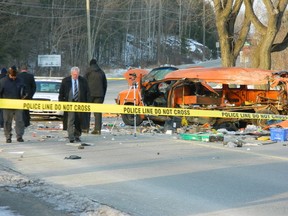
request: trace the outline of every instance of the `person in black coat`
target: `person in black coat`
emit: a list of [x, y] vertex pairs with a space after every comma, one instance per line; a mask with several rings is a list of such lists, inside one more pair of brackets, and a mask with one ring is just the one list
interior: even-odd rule
[[[95, 59], [90, 60], [90, 66], [87, 70], [85, 76], [84, 76], [87, 80], [90, 92], [90, 98], [91, 96], [90, 102], [94, 103], [98, 103], [102, 104], [104, 101], [107, 89], [107, 81], [106, 76], [103, 70], [100, 68]], [[94, 129], [91, 133], [96, 135], [100, 135], [101, 134], [102, 122], [102, 113], [94, 113], [95, 121], [95, 125]], [[89, 116], [89, 122], [90, 120], [90, 114]]]
[[[8, 69], [8, 75], [1, 79], [0, 82], [0, 98], [15, 99], [22, 99], [26, 96], [25, 87], [23, 80], [16, 76], [17, 74], [17, 69], [14, 65]], [[23, 137], [25, 128], [23, 119], [23, 115], [22, 110], [18, 109], [3, 109], [4, 125], [4, 134], [6, 138], [6, 143], [11, 143], [12, 139], [12, 123], [14, 118], [15, 120], [15, 127], [16, 137], [18, 142], [24, 142]]]
[[[28, 67], [26, 64], [22, 64], [24, 65], [21, 65], [20, 73], [17, 76], [22, 79], [25, 85], [25, 89], [26, 93], [25, 99], [31, 100], [33, 97], [36, 91], [36, 84], [35, 79], [33, 74], [28, 73]], [[28, 127], [30, 124], [30, 114], [29, 110], [23, 110], [23, 118], [25, 127]]]
[[[59, 101], [80, 102], [89, 102], [89, 90], [87, 80], [83, 77], [79, 75], [80, 71], [79, 67], [71, 67], [71, 76], [66, 77], [62, 80], [59, 93]], [[67, 121], [67, 127], [68, 136], [70, 143], [77, 142], [81, 142], [80, 137], [82, 133], [82, 130], [87, 130], [89, 124], [87, 121], [87, 113], [83, 112], [67, 112], [67, 119], [64, 119], [63, 126], [66, 124], [65, 121]]]

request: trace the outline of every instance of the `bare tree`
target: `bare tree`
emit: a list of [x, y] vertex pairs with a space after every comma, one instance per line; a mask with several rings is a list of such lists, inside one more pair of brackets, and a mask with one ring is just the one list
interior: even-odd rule
[[252, 66], [257, 68], [270, 69], [271, 67], [271, 52], [278, 52], [284, 50], [288, 45], [288, 32], [281, 43], [275, 43], [275, 39], [280, 29], [281, 25], [281, 21], [287, 6], [287, 0], [280, 0], [276, 1], [266, 0], [262, 0], [266, 10], [267, 19], [265, 24], [260, 18], [255, 15], [253, 8], [253, 0], [244, 0], [247, 13], [247, 15], [254, 25], [259, 36], [257, 43], [252, 56]]
[[[288, 49], [286, 49], [280, 52], [272, 52], [272, 64], [271, 68], [275, 69], [276, 70], [281, 70], [286, 69], [287, 71], [287, 63]], [[287, 36], [288, 28], [287, 21], [288, 23], [288, 14], [286, 13], [284, 18], [282, 21], [282, 25], [281, 29], [277, 35], [275, 39], [275, 43], [274, 44], [282, 43], [282, 45], [284, 40]], [[273, 46], [272, 49], [273, 51]]]
[[[275, 43], [275, 39], [280, 29], [282, 18], [287, 6], [287, 0], [276, 0], [278, 1], [266, 0], [262, 0], [262, 10], [266, 10], [267, 19], [264, 19], [265, 16], [258, 16], [255, 14], [255, 10], [253, 6], [254, 0], [236, 0], [232, 1], [222, 0], [213, 0], [214, 4], [216, 17], [216, 24], [218, 32], [221, 49], [222, 65], [228, 67], [235, 66], [237, 58], [246, 40], [252, 24], [255, 28], [254, 36], [258, 35], [256, 40], [254, 37], [253, 52], [251, 56], [252, 60], [252, 67], [267, 69], [271, 69], [271, 52], [278, 52], [284, 50], [288, 45], [288, 33], [281, 42]], [[238, 16], [241, 9], [244, 11], [244, 18], [239, 22], [241, 25], [237, 32], [235, 28]]]
[[243, 20], [242, 25], [237, 33], [235, 31], [235, 23], [243, 2], [243, 0], [234, 0], [236, 1], [228, 0], [230, 1], [222, 0], [214, 0], [215, 13], [216, 17], [216, 24], [218, 32], [219, 37], [219, 41], [221, 49], [222, 65], [228, 67], [235, 66], [237, 58], [244, 44], [250, 29], [251, 22], [248, 16], [245, 15]]

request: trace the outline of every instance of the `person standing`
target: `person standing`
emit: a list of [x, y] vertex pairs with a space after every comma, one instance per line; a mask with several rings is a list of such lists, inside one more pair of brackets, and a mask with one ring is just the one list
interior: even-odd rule
[[[84, 76], [87, 80], [90, 92], [90, 102], [103, 104], [105, 97], [107, 89], [107, 81], [106, 76], [104, 72], [99, 66], [97, 63], [96, 59], [92, 59], [89, 64], [91, 65], [89, 66], [87, 70], [85, 76]], [[94, 129], [91, 133], [96, 135], [100, 135], [101, 134], [102, 122], [102, 113], [94, 113], [95, 120], [95, 124]], [[90, 118], [89, 116], [89, 120], [90, 122]]]
[[[3, 111], [4, 110], [0, 109], [0, 128], [3, 128], [4, 126]], [[0, 79], [4, 78], [7, 74], [7, 69], [6, 68], [2, 68], [1, 71], [0, 75]]]
[[[80, 69], [77, 67], [72, 67], [70, 71], [71, 75], [63, 79], [61, 83], [59, 94], [59, 101], [80, 102], [88, 102], [89, 98], [89, 90], [88, 86], [87, 81], [84, 77], [80, 76]], [[77, 142], [81, 142], [80, 137], [82, 133], [82, 129], [86, 129], [87, 125], [87, 113], [81, 112], [67, 112], [67, 126], [68, 138], [70, 143]]]
[[[28, 73], [28, 67], [26, 64], [22, 64], [20, 70], [20, 74], [19, 72], [18, 77], [22, 79], [25, 85], [26, 95], [25, 99], [31, 100], [36, 91], [36, 84], [35, 79], [33, 74]], [[25, 127], [28, 127], [30, 124], [30, 111], [28, 110], [23, 110], [23, 118]]]
[[[15, 99], [20, 99], [24, 98], [26, 94], [25, 91], [25, 86], [23, 82], [20, 78], [16, 77], [17, 75], [17, 69], [14, 65], [12, 67], [8, 69], [8, 76], [5, 77], [0, 80], [0, 98]], [[4, 134], [6, 138], [6, 143], [11, 143], [12, 141], [12, 125], [13, 117], [15, 120], [15, 125], [16, 137], [18, 142], [24, 142], [23, 137], [25, 128], [23, 118], [23, 110], [9, 109], [3, 109], [4, 127]]]

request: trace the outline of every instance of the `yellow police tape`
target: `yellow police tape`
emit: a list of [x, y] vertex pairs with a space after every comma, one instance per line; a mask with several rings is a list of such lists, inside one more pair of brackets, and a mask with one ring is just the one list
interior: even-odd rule
[[132, 106], [108, 104], [83, 103], [69, 102], [48, 101], [36, 100], [27, 100], [5, 99], [0, 99], [0, 109], [10, 109], [51, 110], [57, 111], [78, 112], [99, 112], [103, 113], [126, 114], [154, 115], [175, 116], [182, 116], [205, 117], [225, 118], [248, 119], [264, 119], [268, 120], [272, 119], [279, 120], [287, 120], [288, 116], [284, 115], [264, 114], [253, 113], [235, 112], [230, 112], [210, 110], [189, 109], [173, 108], [167, 108], [140, 106]]

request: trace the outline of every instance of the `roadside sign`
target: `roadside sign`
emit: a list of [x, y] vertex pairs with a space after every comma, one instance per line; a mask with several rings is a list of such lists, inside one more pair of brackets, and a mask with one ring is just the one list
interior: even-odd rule
[[38, 55], [38, 66], [41, 67], [60, 67], [61, 65], [61, 55]]

